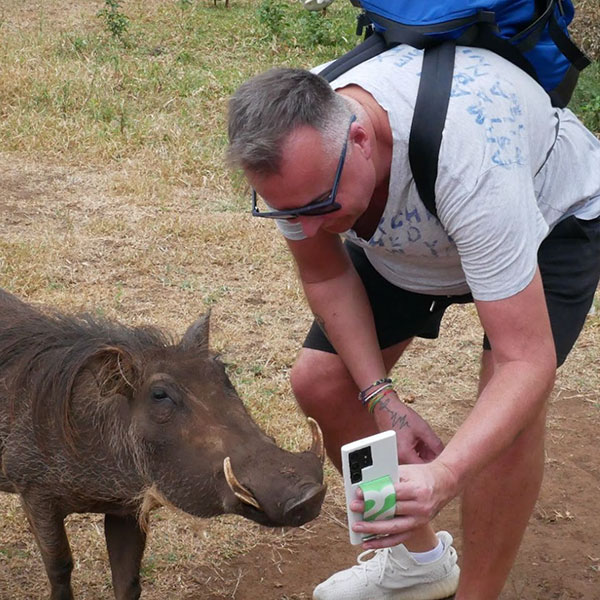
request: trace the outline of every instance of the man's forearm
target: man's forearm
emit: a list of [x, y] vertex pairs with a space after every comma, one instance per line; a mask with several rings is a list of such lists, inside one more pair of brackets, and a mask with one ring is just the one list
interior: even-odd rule
[[450, 441], [438, 459], [452, 473], [458, 488], [462, 489], [469, 479], [490, 463], [513, 443], [520, 433], [530, 425], [542, 412], [553, 385], [555, 370], [551, 359], [541, 363], [508, 362], [496, 368], [493, 375], [482, 391], [475, 406], [463, 424]]

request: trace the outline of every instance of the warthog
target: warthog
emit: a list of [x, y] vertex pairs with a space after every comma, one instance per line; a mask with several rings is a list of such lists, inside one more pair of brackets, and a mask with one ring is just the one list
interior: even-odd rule
[[71, 580], [73, 561], [63, 522], [69, 513], [105, 513], [105, 534], [115, 595], [118, 600], [138, 599], [141, 593], [139, 570], [145, 544], [148, 511], [161, 504], [172, 505], [195, 516], [207, 517], [233, 512], [268, 526], [298, 526], [318, 516], [325, 492], [322, 467], [323, 443], [318, 424], [311, 422], [314, 436], [312, 450], [295, 454], [280, 449], [251, 419], [226, 374], [223, 364], [208, 349], [208, 316], [193, 323], [177, 344], [153, 328], [124, 326], [85, 315], [68, 316], [55, 312], [38, 310], [0, 290], [0, 490], [19, 494], [42, 556], [51, 587], [51, 600], [72, 600]]

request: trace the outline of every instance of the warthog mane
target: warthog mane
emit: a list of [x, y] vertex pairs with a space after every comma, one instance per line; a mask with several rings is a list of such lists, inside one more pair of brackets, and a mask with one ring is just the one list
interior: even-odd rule
[[93, 376], [98, 392], [95, 397], [99, 400], [121, 393], [129, 397], [138, 386], [142, 373], [141, 366], [153, 355], [173, 345], [173, 340], [163, 332], [153, 327], [131, 327], [89, 314], [69, 315], [53, 310], [37, 310], [0, 290], [0, 375], [11, 403], [11, 412], [13, 416], [23, 410], [23, 401], [31, 403], [33, 425], [38, 429], [48, 422], [59, 423], [64, 440], [71, 445], [74, 433], [71, 425], [73, 393], [80, 375], [85, 371]]

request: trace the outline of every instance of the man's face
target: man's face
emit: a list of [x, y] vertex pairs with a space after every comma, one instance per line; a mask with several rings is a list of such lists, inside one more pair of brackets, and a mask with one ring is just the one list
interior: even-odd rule
[[[246, 173], [248, 181], [273, 210], [283, 210], [299, 208], [327, 195], [331, 191], [340, 157], [338, 148], [334, 153], [329, 151], [322, 141], [321, 135], [313, 128], [306, 126], [297, 129], [288, 136], [283, 145], [283, 158], [280, 173], [264, 176], [250, 172]], [[338, 210], [325, 215], [313, 216], [302, 216], [291, 220], [291, 223], [300, 223], [306, 236], [311, 237], [321, 230], [333, 233], [341, 233], [351, 228], [368, 206], [374, 187], [374, 172], [368, 156], [364, 151], [363, 142], [364, 129], [357, 123], [353, 123], [349, 131], [348, 148], [336, 195], [336, 202], [342, 207]]]

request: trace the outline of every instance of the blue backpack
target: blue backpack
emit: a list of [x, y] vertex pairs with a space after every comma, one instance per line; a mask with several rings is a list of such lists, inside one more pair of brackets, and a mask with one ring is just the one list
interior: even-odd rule
[[409, 140], [409, 161], [419, 194], [427, 209], [436, 217], [435, 188], [439, 152], [453, 79], [455, 49], [457, 45], [486, 48], [502, 56], [529, 74], [547, 91], [554, 106], [565, 107], [570, 100], [580, 72], [591, 62], [570, 39], [567, 29], [575, 14], [572, 0], [351, 0], [352, 4], [363, 9], [358, 18], [358, 35], [365, 31], [365, 41], [320, 72], [321, 76], [331, 82], [352, 67], [398, 44], [407, 44], [424, 50], [423, 65]]

